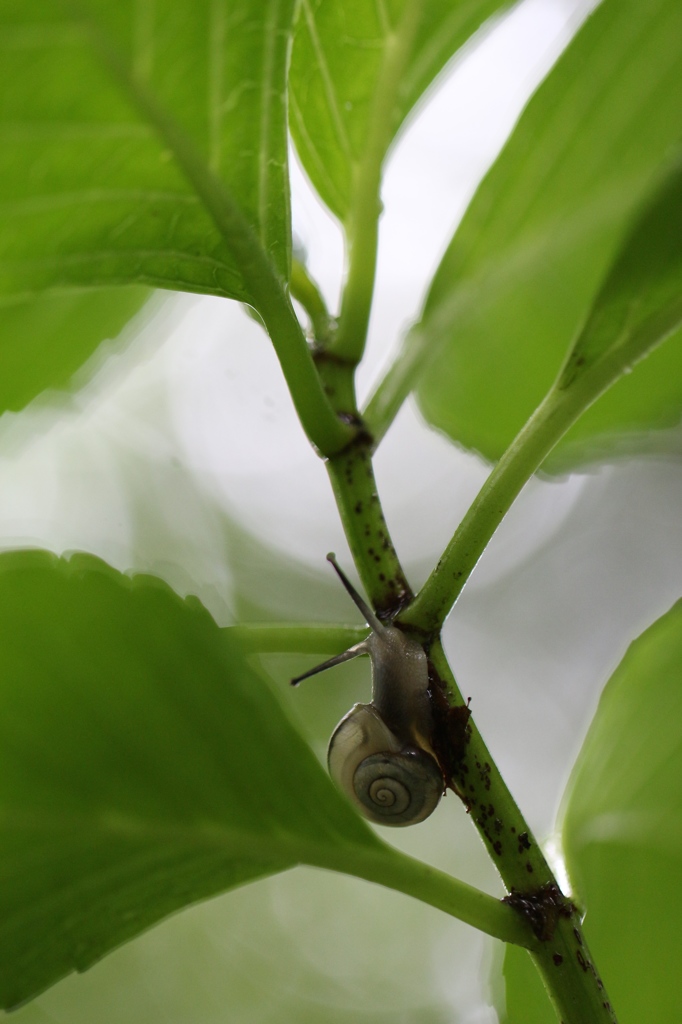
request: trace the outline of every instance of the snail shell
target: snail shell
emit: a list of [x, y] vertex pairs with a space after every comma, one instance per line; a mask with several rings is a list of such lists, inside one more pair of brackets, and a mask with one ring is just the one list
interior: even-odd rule
[[357, 656], [368, 654], [372, 664], [372, 703], [356, 704], [338, 724], [331, 737], [328, 750], [329, 773], [342, 790], [368, 819], [376, 823], [401, 826], [421, 822], [432, 813], [444, 792], [444, 777], [429, 743], [433, 727], [426, 653], [420, 644], [393, 625], [382, 622], [360, 596], [330, 554], [328, 558], [349, 593], [373, 630], [367, 639], [291, 681], [293, 686], [312, 675]]
[[404, 747], [386, 725], [373, 704], [357, 704], [338, 724], [329, 742], [328, 761], [330, 775], [358, 808], [370, 820], [378, 824], [401, 826], [419, 823], [430, 815], [437, 805], [443, 792], [443, 776], [433, 757], [419, 747]]

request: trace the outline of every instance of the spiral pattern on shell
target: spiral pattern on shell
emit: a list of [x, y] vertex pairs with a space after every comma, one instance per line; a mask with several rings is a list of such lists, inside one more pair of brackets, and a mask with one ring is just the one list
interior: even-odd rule
[[443, 792], [443, 780], [441, 772], [433, 758], [427, 753], [418, 749], [409, 749], [398, 753], [386, 752], [372, 754], [360, 762], [353, 776], [353, 786], [355, 794], [369, 819], [386, 825], [406, 825], [420, 822], [430, 815], [437, 805]]

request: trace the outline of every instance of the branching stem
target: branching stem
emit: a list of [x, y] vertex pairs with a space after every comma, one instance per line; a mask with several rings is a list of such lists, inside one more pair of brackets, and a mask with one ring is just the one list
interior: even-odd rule
[[366, 626], [335, 625], [324, 623], [305, 624], [276, 622], [278, 623], [243, 623], [225, 628], [225, 632], [236, 640], [241, 650], [247, 654], [270, 653], [287, 653], [336, 654], [341, 652], [365, 639], [368, 631]]
[[114, 78], [168, 147], [237, 261], [248, 295], [264, 322], [274, 346], [301, 422], [308, 437], [321, 453], [328, 456], [344, 448], [354, 436], [355, 429], [336, 415], [322, 386], [306, 340], [284, 285], [256, 233], [227, 187], [210, 169], [187, 135], [143, 81], [134, 74], [123, 57], [90, 19], [84, 21], [94, 45]]
[[513, 441], [491, 473], [457, 529], [438, 563], [420, 592], [401, 617], [401, 622], [428, 636], [438, 633], [490, 539], [522, 489], [557, 443], [588, 407], [623, 374], [627, 361], [620, 350], [613, 349], [606, 352], [583, 373], [565, 384], [562, 375]]
[[382, 67], [375, 91], [366, 134], [366, 147], [361, 160], [355, 164], [351, 207], [345, 223], [348, 251], [348, 274], [343, 295], [338, 331], [330, 349], [336, 356], [358, 364], [364, 351], [374, 288], [378, 239], [378, 223], [381, 210], [380, 189], [383, 161], [393, 133], [395, 102], [423, 10], [423, 0], [407, 0], [398, 27], [387, 39]]

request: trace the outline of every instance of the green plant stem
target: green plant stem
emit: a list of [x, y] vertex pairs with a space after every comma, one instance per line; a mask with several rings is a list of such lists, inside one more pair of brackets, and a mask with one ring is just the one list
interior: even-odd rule
[[[615, 1019], [602, 984], [595, 970], [583, 933], [579, 914], [571, 902], [564, 897], [542, 851], [497, 768], [471, 717], [464, 754], [457, 762], [450, 780], [462, 798], [477, 829], [509, 892], [516, 897], [515, 906], [525, 908], [524, 918], [534, 927], [537, 941], [530, 951], [563, 1024], [613, 1024]], [[465, 705], [438, 638], [430, 647], [429, 658], [441, 682], [447, 686], [453, 706]]]
[[288, 295], [269, 257], [248, 220], [222, 181], [211, 172], [205, 161], [180, 127], [141, 80], [134, 75], [123, 58], [91, 21], [86, 20], [94, 44], [115, 78], [146, 119], [151, 123], [170, 150], [237, 260], [244, 283], [254, 305], [264, 322], [274, 346], [301, 422], [308, 437], [322, 454], [329, 456], [343, 449], [354, 436], [355, 429], [336, 415], [322, 386], [307, 343]]
[[500, 940], [535, 949], [538, 943], [527, 923], [505, 903], [441, 871], [408, 856], [382, 843], [382, 848], [374, 859], [364, 848], [355, 859], [348, 848], [340, 850], [338, 860], [325, 856], [324, 863], [318, 862], [320, 866], [342, 871], [406, 894], [437, 908], [466, 923]]
[[492, 471], [461, 522], [448, 546], [418, 596], [402, 617], [403, 622], [423, 631], [427, 635], [437, 633], [493, 534], [525, 484], [539, 466], [546, 455], [570, 424], [560, 403], [557, 404], [554, 391], [548, 396], [515, 439]]
[[519, 493], [556, 444], [589, 406], [666, 335], [646, 335], [647, 344], [636, 334], [619, 345], [615, 345], [598, 355], [594, 362], [587, 362], [578, 346], [571, 350], [555, 384], [496, 465], [466, 514], [441, 558], [420, 592], [400, 619], [402, 623], [422, 632], [425, 636], [437, 634], [489, 541]]
[[529, 950], [530, 955], [541, 976], [547, 992], [561, 1024], [617, 1024], [617, 1019], [603, 984], [596, 970], [580, 928], [580, 919], [576, 913], [569, 918], [561, 918], [551, 941], [542, 944], [540, 949]]
[[394, 420], [406, 398], [414, 388], [417, 377], [423, 370], [426, 350], [429, 344], [429, 337], [417, 327], [412, 327], [403, 340], [400, 352], [372, 394], [362, 414], [363, 421], [373, 438], [376, 449]]
[[338, 331], [330, 346], [330, 351], [342, 359], [355, 363], [360, 361], [365, 346], [375, 280], [378, 237], [378, 222], [381, 210], [380, 190], [383, 161], [393, 133], [395, 101], [414, 40], [423, 8], [423, 0], [407, 0], [398, 27], [387, 38], [383, 63], [375, 91], [367, 129], [365, 152], [354, 168], [351, 206], [345, 225], [348, 250], [348, 274], [343, 295]]
[[347, 625], [284, 623], [266, 623], [242, 624], [226, 627], [224, 632], [237, 642], [245, 654], [260, 653], [288, 653], [337, 654], [360, 642], [367, 637], [367, 626], [358, 627]]
[[[495, 764], [471, 716], [468, 725], [465, 755], [457, 762], [451, 778], [508, 890], [539, 887], [556, 881], [541, 850]], [[441, 682], [446, 685], [453, 706], [463, 706], [465, 702], [447, 661], [440, 638], [432, 643], [428, 651], [429, 658]]]
[[333, 321], [328, 311], [323, 297], [317, 285], [309, 275], [305, 266], [298, 259], [293, 259], [290, 282], [291, 295], [301, 304], [310, 319], [310, 323], [315, 341], [318, 345], [325, 346], [330, 339], [333, 325]]
[[369, 438], [362, 435], [341, 453], [327, 460], [327, 467], [340, 516], [353, 558], [367, 595], [378, 614], [391, 617], [412, 597], [412, 591], [401, 566], [386, 524], [376, 486], [371, 458], [372, 444]]
[[492, 471], [458, 527], [437, 565], [414, 601], [400, 618], [402, 623], [423, 632], [425, 636], [437, 634], [489, 541], [519, 493], [550, 451], [586, 407], [585, 403], [576, 401], [575, 394], [553, 388], [520, 432]]
[[[464, 749], [453, 758], [449, 782], [463, 800], [505, 884], [515, 912], [533, 932], [536, 943], [520, 942], [529, 948], [562, 1024], [614, 1024], [615, 1017], [589, 952], [576, 908], [563, 894], [537, 842], [503, 780], [472, 720], [468, 721]], [[599, 385], [588, 381], [587, 385], [560, 391], [554, 388], [495, 469], [453, 540], [453, 544], [464, 528], [464, 548], [459, 555], [470, 572], [497, 524], [546, 454], [586, 405]], [[366, 589], [377, 609], [391, 613], [391, 590], [386, 585], [391, 566], [404, 577], [384, 523], [372, 471], [370, 439], [361, 437], [342, 454], [329, 460], [328, 466], [338, 505], [356, 564]], [[447, 689], [452, 710], [445, 711], [444, 719], [447, 724], [465, 705], [446, 660], [438, 634], [449, 605], [452, 583], [436, 596], [436, 614], [414, 615], [415, 601], [399, 617], [400, 621], [422, 630], [435, 675]], [[446, 909], [425, 882], [424, 891], [411, 894]], [[465, 916], [458, 906], [455, 915], [495, 935], [489, 923], [476, 923], [475, 915]], [[379, 880], [407, 892], [400, 884], [391, 882], [383, 866]], [[445, 730], [445, 747], [453, 745], [448, 723]], [[359, 874], [370, 878], [366, 868]]]

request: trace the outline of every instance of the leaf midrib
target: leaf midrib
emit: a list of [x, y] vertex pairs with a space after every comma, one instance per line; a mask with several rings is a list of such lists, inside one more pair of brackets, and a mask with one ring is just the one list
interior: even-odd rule
[[51, 815], [42, 810], [31, 813], [13, 808], [0, 809], [0, 826], [5, 834], [11, 831], [42, 835], [54, 842], [55, 835], [80, 833], [84, 838], [94, 836], [152, 842], [165, 846], [172, 843], [192, 849], [220, 849], [234, 859], [251, 859], [270, 862], [276, 860], [291, 865], [302, 863], [322, 866], [344, 863], [344, 856], [351, 860], [376, 857], [388, 853], [400, 855], [382, 842], [367, 828], [364, 842], [349, 841], [348, 834], [340, 829], [328, 835], [326, 841], [320, 844], [279, 828], [248, 829], [226, 826], [208, 818], [181, 822], [147, 818], [126, 814], [114, 809], [94, 814], [72, 812]]

